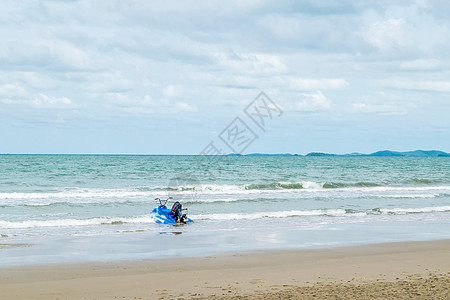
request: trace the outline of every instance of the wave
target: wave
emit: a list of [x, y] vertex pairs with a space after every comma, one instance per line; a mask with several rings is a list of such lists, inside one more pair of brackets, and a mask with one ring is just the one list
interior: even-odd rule
[[404, 183], [411, 184], [428, 185], [443, 183], [441, 179], [436, 179], [418, 178], [413, 178], [411, 179], [405, 180]]
[[350, 209], [332, 209], [310, 210], [292, 210], [288, 211], [266, 212], [244, 213], [211, 214], [205, 215], [192, 215], [191, 218], [198, 220], [253, 220], [265, 218], [284, 218], [308, 216], [344, 217], [362, 217], [370, 215], [386, 214], [393, 215], [399, 215], [425, 213], [450, 212], [450, 206], [440, 206], [438, 207], [406, 208], [394, 208], [390, 209], [382, 208], [377, 208], [365, 211], [361, 211]]
[[386, 208], [374, 209], [377, 211], [384, 214], [393, 214], [397, 215], [412, 214], [424, 213], [445, 212], [450, 212], [450, 206], [440, 206], [436, 207], [432, 207], [412, 208], [398, 208], [384, 209]]
[[386, 214], [393, 215], [398, 215], [443, 212], [450, 212], [450, 206], [442, 206], [438, 207], [407, 208], [392, 208], [394, 209], [377, 208], [365, 211], [361, 211], [350, 209], [333, 209], [311, 210], [292, 210], [288, 211], [266, 212], [244, 213], [211, 214], [205, 215], [193, 215], [192, 218], [198, 220], [253, 220], [265, 218], [283, 218], [315, 216], [336, 217], [362, 217], [370, 215]]
[[[16, 206], [34, 208], [59, 207], [70, 207], [70, 208], [90, 206], [99, 207], [104, 207], [133, 206], [137, 206], [141, 205], [145, 206], [149, 206], [149, 201], [135, 201], [123, 200], [125, 201], [120, 201], [98, 202], [77, 202], [73, 203], [71, 202], [45, 202], [23, 203], [19, 204]], [[7, 207], [6, 205], [2, 207]]]
[[44, 207], [55, 207], [59, 206], [74, 207], [78, 207], [83, 206], [79, 203], [61, 202], [47, 202], [41, 203], [43, 202], [37, 202], [35, 203], [27, 203], [19, 204], [16, 206], [25, 207], [37, 208]]
[[352, 184], [304, 181], [296, 182], [283, 182], [262, 183], [236, 184], [202, 184], [194, 185], [172, 186], [138, 187], [130, 189], [82, 189], [48, 192], [22, 192], [0, 193], [0, 200], [17, 199], [33, 199], [37, 198], [41, 199], [52, 198], [50, 199], [61, 198], [107, 198], [130, 197], [144, 197], [153, 195], [158, 196], [170, 194], [174, 192], [201, 193], [211, 194], [218, 193], [249, 193], [261, 191], [284, 190], [298, 190], [309, 189], [313, 190], [330, 188], [349, 187], [354, 186], [361, 187], [380, 186], [374, 183], [359, 182]]
[[287, 211], [267, 212], [243, 213], [235, 213], [217, 214], [197, 215], [193, 215], [192, 218], [200, 220], [252, 220], [266, 218], [285, 218], [305, 216], [328, 216], [332, 217], [353, 216], [363, 216], [367, 214], [363, 212], [349, 212], [348, 210], [340, 209], [324, 209], [322, 210], [291, 210]]
[[[86, 219], [32, 220], [18, 222], [0, 221], [0, 229], [22, 229], [44, 227], [65, 227], [78, 226], [101, 225], [120, 225], [130, 223], [155, 223], [155, 222], [150, 214], [147, 215], [127, 218], [123, 217], [101, 217]], [[325, 210], [312, 210], [296, 211], [296, 210], [272, 212], [240, 213], [192, 215], [189, 216], [195, 220], [252, 220], [264, 218], [284, 218], [304, 216], [328, 216], [332, 217], [353, 216], [362, 216], [366, 213], [356, 212], [351, 212], [341, 209], [333, 209]]]
[[[154, 190], [144, 190], [140, 188], [118, 189], [84, 189], [49, 192], [15, 193], [0, 193], [1, 206], [9, 205], [16, 206], [16, 205], [43, 206], [55, 203], [65, 203], [73, 205], [79, 203], [102, 203], [122, 201], [144, 201], [148, 202], [157, 197], [164, 198], [170, 196], [177, 198], [182, 198], [186, 201], [193, 202], [211, 202], [210, 199], [198, 199], [203, 195], [207, 196], [209, 195], [222, 198], [220, 201], [237, 201], [242, 199], [241, 195], [255, 195], [293, 193], [315, 193], [344, 192], [378, 193], [391, 192], [395, 193], [398, 192], [408, 196], [391, 195], [392, 197], [405, 198], [425, 198], [432, 194], [434, 198], [438, 194], [450, 194], [450, 186], [441, 185], [421, 186], [391, 186], [387, 185], [383, 186], [376, 183], [366, 182], [358, 182], [350, 184], [327, 182], [321, 183], [306, 181], [300, 182], [280, 182], [249, 184], [207, 184], [199, 186], [183, 186], [176, 189], [161, 191], [159, 187]], [[389, 195], [375, 195], [373, 196], [389, 197]], [[230, 199], [230, 195], [235, 195], [236, 197]]]
[[[150, 192], [143, 192], [134, 190], [118, 189], [91, 189], [89, 190], [63, 191], [59, 192], [27, 193], [0, 193], [0, 200], [17, 199], [54, 199], [77, 198], [112, 198], [125, 197], [144, 196], [148, 196]], [[156, 192], [151, 192], [152, 195]]]
[[330, 189], [352, 187], [376, 187], [381, 186], [381, 184], [372, 182], [359, 182], [353, 183], [331, 182], [320, 182], [303, 181], [299, 182], [277, 182], [257, 184], [250, 184], [244, 185], [245, 190], [256, 190], [279, 189]]
[[434, 194], [395, 194], [381, 195], [377, 195], [378, 198], [434, 198], [440, 196], [440, 194], [436, 193], [432, 193]]
[[[256, 190], [277, 189], [303, 189], [309, 183], [305, 182], [274, 182], [270, 183], [250, 184], [244, 185], [244, 189], [247, 190]], [[315, 187], [320, 188], [320, 184], [311, 183], [309, 184], [311, 187], [315, 185]]]
[[129, 223], [155, 223], [153, 219], [150, 215], [140, 216], [127, 218], [123, 217], [102, 217], [87, 219], [70, 219], [48, 220], [29, 220], [20, 222], [16, 222], [0, 221], [0, 229], [21, 229], [43, 227], [66, 227], [77, 226], [100, 225], [117, 225]]
[[[274, 211], [264, 212], [240, 213], [204, 214], [193, 214], [189, 216], [195, 221], [208, 220], [216, 220], [220, 221], [233, 220], [254, 220], [268, 218], [282, 218], [305, 217], [340, 217], [349, 218], [382, 215], [400, 215], [430, 213], [445, 213], [450, 212], [450, 206], [437, 206], [433, 207], [403, 208], [377, 208], [364, 210], [344, 209], [329, 209], [297, 210]], [[18, 222], [0, 221], [0, 229], [16, 229], [60, 227], [107, 225], [118, 225], [134, 223], [155, 223], [151, 215], [146, 213], [146, 215], [127, 217], [98, 217], [86, 219], [65, 219], [43, 220], [29, 220]]]
[[381, 184], [372, 182], [360, 182], [352, 183], [332, 182], [326, 182], [324, 183], [323, 183], [322, 187], [326, 189], [344, 188], [349, 187], [376, 187], [381, 186]]
[[394, 191], [406, 191], [410, 192], [425, 191], [450, 191], [450, 186], [375, 186], [377, 187], [363, 188], [357, 188], [357, 187], [349, 189], [349, 190], [354, 191], [373, 191], [377, 192]]

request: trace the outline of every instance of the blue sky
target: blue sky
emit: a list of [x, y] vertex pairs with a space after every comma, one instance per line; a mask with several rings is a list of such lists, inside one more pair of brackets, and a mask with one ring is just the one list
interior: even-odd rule
[[[230, 152], [217, 136], [238, 116], [259, 136], [245, 151], [271, 153], [287, 152], [304, 154], [313, 151], [341, 153], [354, 152], [372, 152], [384, 149], [400, 150], [431, 149], [450, 150], [450, 4], [444, 1], [124, 1], [0, 1], [0, 153], [131, 153], [154, 154], [197, 154], [212, 141], [226, 152]], [[264, 132], [243, 113], [245, 108], [263, 90], [282, 110], [284, 114], [269, 121]]]

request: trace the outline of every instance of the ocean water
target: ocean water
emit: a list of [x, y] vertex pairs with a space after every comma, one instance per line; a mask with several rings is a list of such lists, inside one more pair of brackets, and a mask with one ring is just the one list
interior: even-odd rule
[[[441, 239], [450, 237], [450, 159], [444, 157], [430, 158], [384, 157], [307, 157], [285, 156], [231, 156], [217, 157], [195, 156], [63, 155], [0, 155], [0, 265], [9, 265], [67, 261], [154, 258], [178, 255], [204, 255], [221, 252], [273, 249], [293, 249], [395, 241]], [[164, 199], [170, 196], [182, 203], [194, 223], [180, 226], [155, 224], [149, 213], [157, 204], [154, 199], [158, 197]]]

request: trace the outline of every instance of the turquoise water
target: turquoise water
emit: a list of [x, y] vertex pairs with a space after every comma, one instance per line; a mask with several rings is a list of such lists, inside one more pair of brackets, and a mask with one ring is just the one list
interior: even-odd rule
[[[29, 243], [36, 247], [0, 249], [4, 256], [3, 264], [30, 263], [41, 261], [65, 261], [85, 259], [122, 259], [155, 257], [171, 255], [194, 255], [225, 251], [317, 247], [375, 242], [449, 238], [450, 212], [450, 162], [449, 158], [362, 157], [232, 156], [228, 157], [178, 156], [61, 155], [0, 155], [0, 244]], [[154, 197], [165, 198], [169, 196], [181, 201], [195, 223], [183, 226], [161, 225], [154, 223], [149, 213], [156, 204]]]

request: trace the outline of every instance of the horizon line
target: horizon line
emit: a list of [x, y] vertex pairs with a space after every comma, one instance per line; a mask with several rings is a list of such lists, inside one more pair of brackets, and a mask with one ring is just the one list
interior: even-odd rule
[[312, 153], [316, 153], [332, 155], [346, 155], [357, 154], [362, 156], [385, 151], [403, 153], [403, 152], [426, 151], [438, 151], [450, 154], [449, 152], [442, 150], [430, 149], [432, 150], [425, 150], [421, 149], [400, 151], [398, 150], [391, 150], [385, 149], [368, 153], [364, 153], [356, 151], [345, 153], [337, 153], [317, 151], [311, 151], [305, 154], [285, 152], [275, 153], [252, 152], [250, 153], [231, 153], [214, 155], [198, 154], [168, 154], [140, 153], [0, 153], [0, 155], [4, 156], [9, 155], [58, 155], [65, 156], [63, 155], [72, 156], [78, 155], [81, 156], [99, 156], [103, 155], [120, 156], [246, 156], [253, 155], [276, 156], [287, 155], [298, 156], [305, 156]]

